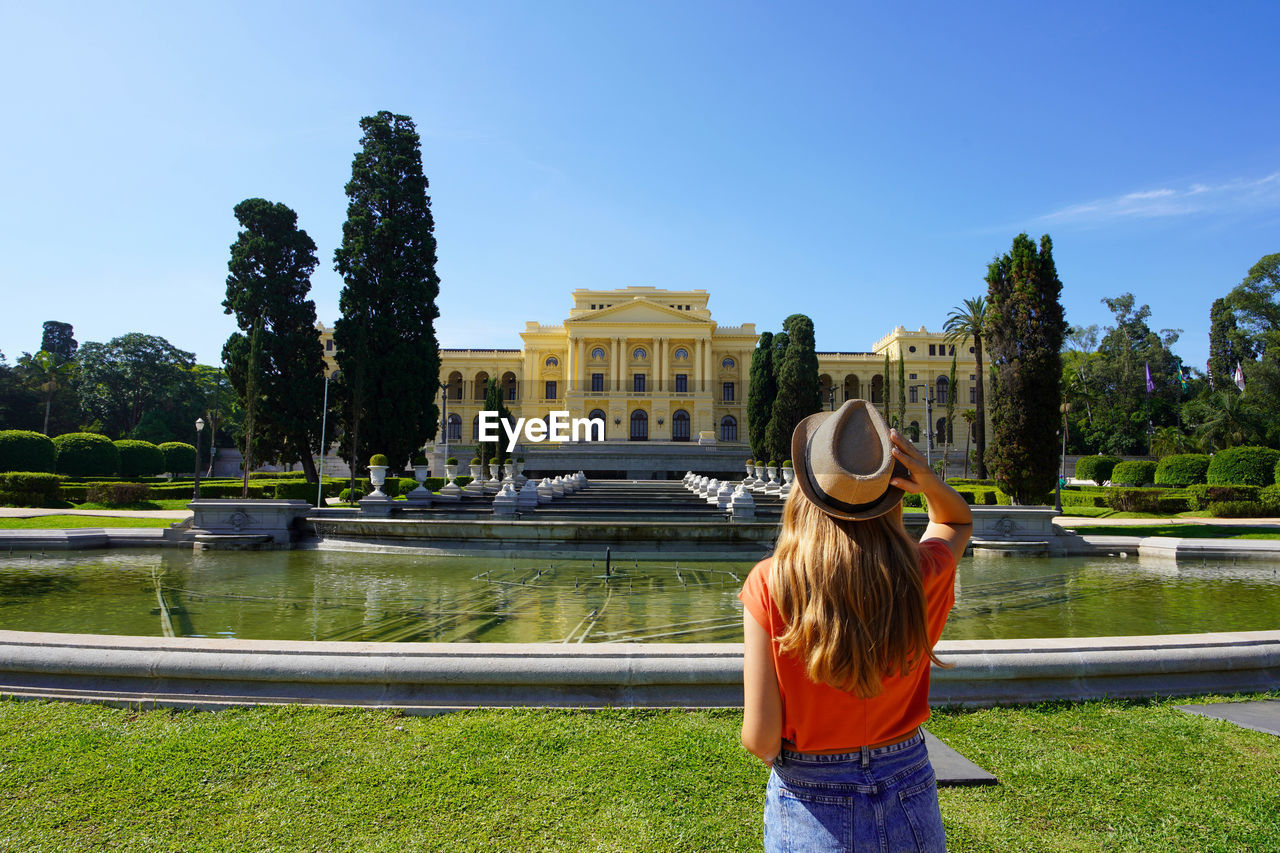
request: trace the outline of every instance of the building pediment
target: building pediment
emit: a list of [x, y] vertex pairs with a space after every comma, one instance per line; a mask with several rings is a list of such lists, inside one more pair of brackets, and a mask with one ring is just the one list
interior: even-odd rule
[[576, 325], [593, 324], [597, 323], [612, 324], [679, 323], [706, 326], [710, 321], [705, 317], [698, 317], [689, 312], [681, 311], [645, 298], [638, 298], [631, 301], [580, 314], [565, 322]]

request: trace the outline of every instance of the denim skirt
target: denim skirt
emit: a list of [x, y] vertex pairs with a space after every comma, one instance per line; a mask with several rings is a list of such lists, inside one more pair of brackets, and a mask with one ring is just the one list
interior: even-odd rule
[[945, 837], [939, 807], [935, 775], [921, 733], [911, 739], [891, 746], [832, 755], [803, 754], [784, 749], [775, 761], [768, 783], [764, 819], [764, 849], [770, 853], [796, 853], [812, 851], [930, 851], [945, 851]]

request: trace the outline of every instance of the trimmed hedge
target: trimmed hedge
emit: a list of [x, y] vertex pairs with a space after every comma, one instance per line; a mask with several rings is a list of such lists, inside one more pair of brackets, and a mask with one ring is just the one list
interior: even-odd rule
[[947, 479], [946, 484], [954, 486], [966, 485], [973, 486], [983, 486], [994, 487], [997, 485], [994, 479], [983, 479], [961, 478], [956, 477]]
[[1255, 501], [1223, 501], [1210, 504], [1207, 511], [1211, 517], [1222, 518], [1237, 518], [1266, 517], [1272, 515], [1274, 510], [1265, 504]]
[[119, 506], [137, 503], [147, 500], [150, 496], [151, 487], [144, 483], [100, 483], [90, 485], [87, 489], [87, 502], [115, 506]]
[[1157, 466], [1157, 462], [1142, 460], [1120, 462], [1114, 467], [1110, 477], [1113, 485], [1132, 486], [1145, 486], [1153, 483]]
[[1277, 485], [1280, 485], [1280, 460], [1278, 460], [1274, 470], [1274, 480]]
[[51, 439], [42, 433], [25, 430], [2, 430], [0, 434], [0, 472], [43, 473], [53, 474], [56, 469], [56, 448]]
[[141, 440], [125, 439], [113, 442], [117, 449], [120, 461], [119, 473], [125, 478], [153, 477], [164, 471], [165, 456], [155, 444]]
[[1188, 511], [1189, 507], [1189, 499], [1185, 496], [1172, 496], [1160, 490], [1154, 489], [1137, 489], [1113, 488], [1105, 495], [1105, 502], [1107, 506], [1118, 511], [1151, 513], [1171, 515]]
[[1084, 493], [1072, 490], [1063, 490], [1061, 494], [1062, 503], [1064, 507], [1073, 506], [1103, 508], [1107, 507], [1106, 494], [1102, 493]]
[[1100, 485], [1105, 482], [1112, 479], [1112, 471], [1121, 460], [1113, 456], [1097, 455], [1081, 457], [1076, 464], [1074, 474], [1074, 479], [1085, 480], [1091, 480]]
[[1207, 472], [1211, 458], [1205, 454], [1174, 454], [1161, 459], [1156, 469], [1154, 483], [1160, 485], [1182, 487], [1206, 483]]
[[359, 500], [365, 496], [365, 492], [359, 489], [353, 490], [349, 488], [341, 490], [339, 498], [342, 502], [349, 503], [354, 502]]
[[180, 442], [166, 442], [157, 446], [164, 458], [164, 466], [161, 470], [175, 474], [195, 473], [196, 455], [195, 447], [191, 444]]
[[1207, 484], [1212, 485], [1239, 485], [1266, 486], [1275, 483], [1275, 469], [1280, 460], [1280, 451], [1264, 447], [1241, 446], [1220, 451], [1212, 457], [1207, 474]]
[[69, 433], [55, 437], [52, 441], [57, 449], [56, 468], [57, 473], [78, 477], [114, 476], [118, 474], [120, 469], [119, 451], [109, 438], [105, 436], [93, 433]]
[[1190, 510], [1195, 511], [1208, 511], [1212, 504], [1226, 502], [1249, 501], [1255, 502], [1259, 500], [1261, 491], [1260, 487], [1243, 485], [1237, 486], [1225, 486], [1193, 485], [1184, 490], [1187, 496]]
[[0, 505], [22, 507], [45, 507], [54, 506], [62, 502], [61, 484], [62, 478], [55, 474], [46, 472], [2, 472], [0, 476]]

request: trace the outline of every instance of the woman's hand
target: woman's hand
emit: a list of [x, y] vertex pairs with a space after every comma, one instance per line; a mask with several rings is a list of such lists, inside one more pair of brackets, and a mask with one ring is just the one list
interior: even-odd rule
[[908, 493], [922, 493], [937, 479], [936, 474], [930, 469], [926, 460], [908, 439], [902, 436], [896, 429], [890, 430], [891, 452], [895, 459], [907, 469], [909, 477], [895, 477], [890, 480], [890, 485], [899, 488]]

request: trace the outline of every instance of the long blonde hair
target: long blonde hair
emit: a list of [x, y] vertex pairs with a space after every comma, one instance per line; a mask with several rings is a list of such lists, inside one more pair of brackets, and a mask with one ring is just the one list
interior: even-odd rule
[[903, 527], [901, 504], [881, 517], [865, 520], [837, 519], [819, 510], [798, 488], [791, 491], [784, 508], [782, 528], [774, 554], [771, 583], [772, 597], [787, 626], [779, 641], [781, 652], [795, 654], [804, 660], [809, 679], [868, 698], [880, 694], [884, 677], [906, 674], [929, 661], [942, 665], [933, 653], [927, 631], [926, 605], [917, 546]]

